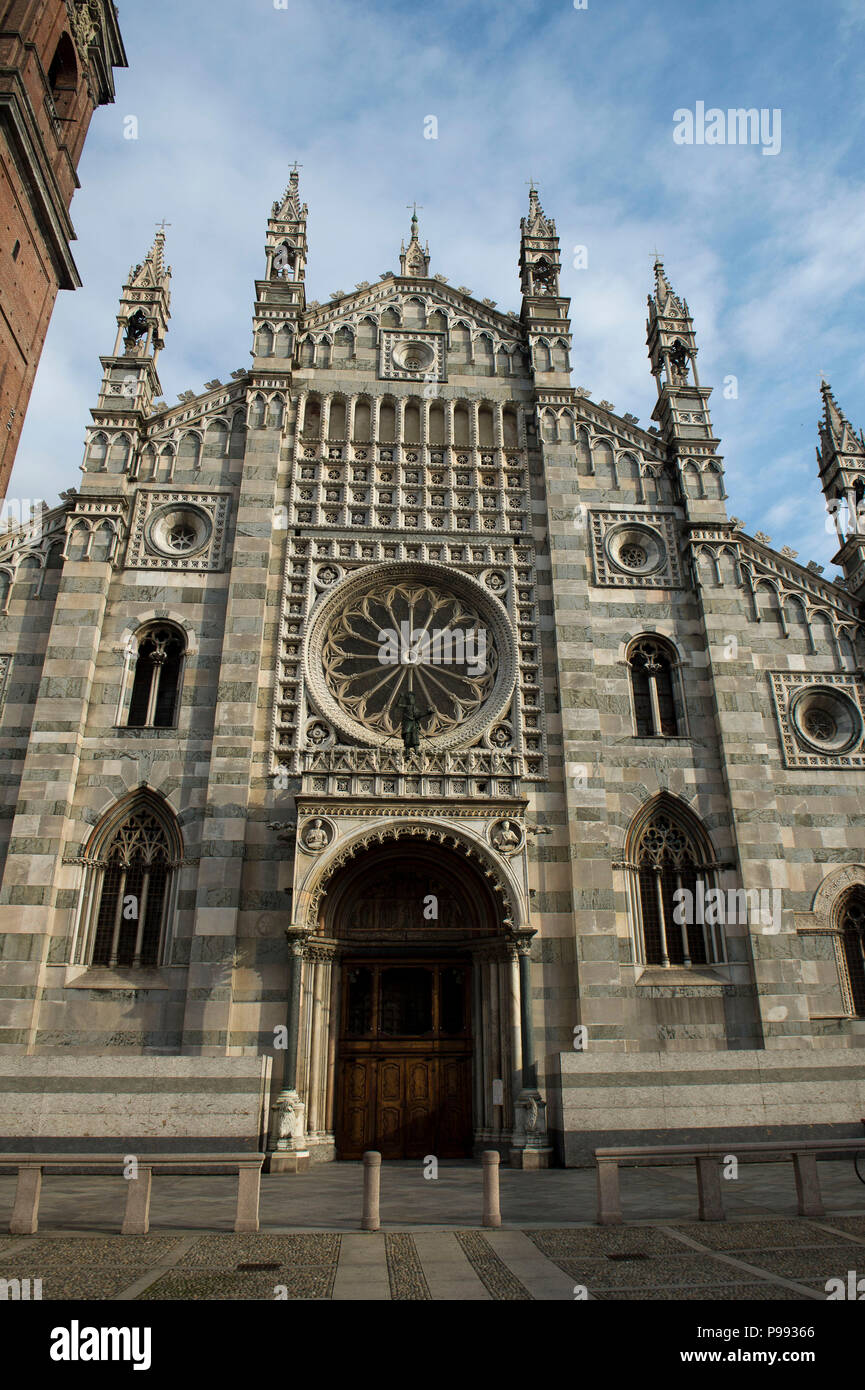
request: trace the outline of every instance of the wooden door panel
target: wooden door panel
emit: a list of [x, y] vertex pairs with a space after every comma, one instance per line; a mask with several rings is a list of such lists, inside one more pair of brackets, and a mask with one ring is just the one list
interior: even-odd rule
[[373, 1147], [378, 1148], [383, 1157], [403, 1157], [405, 1144], [404, 1125], [404, 1059], [400, 1058], [379, 1059], [377, 1066], [376, 1120]]
[[470, 1074], [471, 1060], [467, 1058], [440, 1058], [439, 1063], [439, 1152], [442, 1157], [460, 1157], [465, 1155], [471, 1128], [470, 1101]]
[[421, 1158], [435, 1151], [436, 1125], [435, 1085], [437, 1065], [435, 1059], [410, 1057], [405, 1059], [407, 1076], [406, 1097], [406, 1158]]
[[340, 1125], [337, 1142], [340, 1153], [346, 1157], [360, 1157], [368, 1144], [369, 1123], [372, 1082], [372, 1061], [368, 1059], [350, 1059], [344, 1063]]

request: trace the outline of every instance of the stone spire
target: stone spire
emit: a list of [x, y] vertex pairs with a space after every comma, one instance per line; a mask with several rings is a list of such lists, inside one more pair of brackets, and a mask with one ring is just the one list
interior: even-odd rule
[[[281, 198], [273, 202], [267, 225], [265, 249], [266, 264], [264, 278], [256, 281], [256, 299], [253, 322], [253, 372], [290, 372], [305, 307], [305, 275], [308, 249], [307, 236], [308, 206], [300, 200], [298, 166], [296, 162], [290, 171], [288, 184]], [[251, 393], [257, 384], [252, 378], [249, 386]]]
[[410, 239], [408, 249], [402, 241], [400, 255], [400, 273], [401, 277], [424, 278], [429, 278], [430, 256], [428, 242], [422, 249], [418, 233], [417, 204], [412, 204], [412, 213]]
[[824, 379], [821, 385], [824, 413], [818, 425], [819, 437], [817, 456], [820, 481], [829, 514], [833, 519], [841, 547], [834, 560], [844, 571], [848, 589], [858, 597], [865, 593], [865, 436], [857, 433], [838, 405], [828, 382]]
[[821, 392], [824, 408], [824, 415], [818, 426], [821, 446], [818, 450], [818, 460], [821, 464], [821, 472], [824, 461], [828, 462], [833, 454], [848, 454], [863, 460], [857, 467], [865, 468], [865, 441], [861, 433], [857, 435], [853, 427], [839, 407], [828, 382], [824, 379], [821, 385]]
[[272, 210], [272, 218], [279, 221], [289, 221], [298, 222], [307, 220], [308, 208], [306, 204], [301, 205], [299, 197], [299, 178], [298, 167], [293, 167], [290, 173], [289, 182], [282, 199], [274, 202]]
[[697, 366], [698, 349], [693, 321], [686, 301], [676, 294], [668, 279], [660, 256], [656, 254], [654, 264], [654, 293], [648, 296], [647, 342], [652, 372], [656, 380], [658, 397], [652, 418], [658, 422], [660, 434], [674, 459], [680, 497], [691, 519], [702, 521], [725, 521], [721, 458], [717, 452], [719, 441], [714, 435], [708, 404], [713, 388], [701, 386]]
[[530, 236], [537, 237], [556, 237], [556, 229], [554, 220], [546, 218], [540, 203], [538, 192], [532, 180], [530, 186], [529, 216], [521, 221], [521, 229]]
[[103, 377], [97, 414], [119, 412], [126, 417], [149, 414], [153, 400], [162, 393], [157, 373], [158, 359], [165, 342], [170, 316], [170, 295], [171, 267], [165, 264], [165, 222], [158, 227], [154, 240], [143, 261], [131, 267], [122, 291], [117, 319], [117, 331], [112, 356], [102, 357]]
[[[528, 216], [521, 219], [520, 277], [524, 302], [529, 301], [534, 304], [541, 301], [559, 300], [559, 278], [561, 267], [559, 240], [557, 236], [555, 221], [546, 217], [540, 204], [537, 190], [532, 182], [530, 186], [529, 211]], [[555, 317], [567, 317], [567, 308], [564, 313]], [[549, 317], [545, 312], [542, 317]]]
[[274, 201], [268, 222], [265, 252], [266, 256], [265, 280], [287, 282], [301, 285], [304, 280], [307, 255], [307, 226], [308, 206], [300, 202], [298, 165], [294, 166], [290, 173], [288, 185], [281, 199]]
[[170, 290], [171, 268], [165, 264], [165, 223], [161, 223], [145, 259], [131, 267], [121, 293], [115, 341], [111, 355], [99, 357], [103, 370], [97, 405], [91, 412], [93, 424], [87, 427], [82, 487], [103, 487], [104, 479], [88, 475], [121, 472], [132, 476], [149, 417], [153, 414], [153, 402], [163, 394], [157, 371], [158, 359], [165, 342], [170, 314]]
[[[544, 214], [533, 180], [530, 191], [528, 216], [520, 219], [521, 232], [519, 266], [522, 294], [521, 319], [526, 335], [536, 394], [536, 424], [542, 430], [547, 404], [556, 409], [574, 399], [570, 378], [570, 300], [561, 294], [560, 283], [561, 257], [555, 222]], [[552, 456], [555, 448], [551, 443], [546, 451]]]
[[164, 261], [165, 239], [164, 226], [160, 225], [156, 233], [154, 241], [143, 262], [130, 269], [127, 287], [136, 289], [148, 289], [161, 286], [167, 293], [171, 276], [171, 268], [166, 266]]
[[[689, 318], [687, 302], [678, 299], [667, 279], [663, 263], [657, 256], [654, 265], [655, 286], [654, 299], [654, 309], [657, 316]], [[649, 301], [651, 315], [652, 309], [652, 300], [650, 296]]]

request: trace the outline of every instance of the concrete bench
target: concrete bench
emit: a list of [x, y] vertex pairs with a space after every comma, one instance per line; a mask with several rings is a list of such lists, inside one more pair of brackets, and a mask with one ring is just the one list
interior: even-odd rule
[[[234, 1227], [235, 1232], [254, 1232], [259, 1230], [259, 1203], [261, 1170], [265, 1155], [261, 1153], [238, 1154], [183, 1154], [135, 1155], [138, 1176], [128, 1179], [125, 1213], [120, 1232], [127, 1236], [148, 1233], [152, 1173], [195, 1174], [227, 1170], [238, 1175], [236, 1213]], [[9, 1227], [10, 1234], [31, 1235], [38, 1231], [38, 1214], [43, 1172], [70, 1168], [96, 1170], [97, 1175], [117, 1173], [123, 1175], [130, 1156], [89, 1154], [0, 1154], [0, 1167], [17, 1167], [18, 1175], [14, 1207]]]
[[817, 1154], [837, 1153], [853, 1155], [865, 1147], [865, 1139], [808, 1140], [712, 1143], [696, 1145], [680, 1144], [676, 1145], [598, 1149], [594, 1151], [597, 1168], [597, 1224], [618, 1224], [622, 1221], [619, 1178], [619, 1164], [624, 1163], [636, 1166], [660, 1164], [671, 1158], [695, 1159], [696, 1164], [700, 1220], [725, 1220], [719, 1164], [729, 1155], [739, 1158], [774, 1155], [793, 1160], [799, 1215], [817, 1217], [825, 1216], [817, 1171]]

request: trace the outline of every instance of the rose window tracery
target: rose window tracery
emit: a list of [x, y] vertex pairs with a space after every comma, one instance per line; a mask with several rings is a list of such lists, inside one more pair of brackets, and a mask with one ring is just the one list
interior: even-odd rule
[[399, 747], [404, 742], [406, 698], [412, 696], [417, 714], [420, 751], [468, 746], [501, 719], [508, 707], [517, 677], [516, 641], [507, 615], [500, 602], [471, 578], [445, 566], [413, 562], [376, 566], [335, 585], [320, 609], [307, 637], [305, 660], [310, 693], [318, 714], [337, 730], [336, 743]]
[[400, 735], [400, 699], [412, 689], [419, 705], [432, 711], [422, 730], [427, 737], [452, 731], [467, 723], [492, 692], [499, 659], [484, 621], [477, 610], [460, 597], [425, 584], [384, 582], [341, 610], [322, 646], [322, 661], [326, 683], [338, 705], [360, 723], [392, 738]]

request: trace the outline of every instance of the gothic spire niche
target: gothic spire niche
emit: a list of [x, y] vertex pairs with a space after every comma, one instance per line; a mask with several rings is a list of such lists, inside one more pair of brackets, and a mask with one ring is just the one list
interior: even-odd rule
[[427, 241], [425, 247], [421, 247], [418, 232], [418, 219], [415, 205], [412, 212], [410, 239], [408, 249], [402, 241], [400, 255], [400, 273], [401, 277], [422, 278], [428, 278], [430, 261], [429, 246]]
[[528, 215], [520, 220], [521, 234], [519, 268], [523, 299], [521, 317], [528, 334], [533, 372], [538, 385], [558, 393], [556, 400], [561, 404], [563, 391], [570, 397], [570, 300], [560, 294], [561, 256], [555, 221], [546, 216], [540, 203], [538, 191], [531, 182]]
[[254, 342], [253, 350], [254, 370], [289, 371], [294, 356], [299, 321], [306, 307], [305, 286], [308, 206], [300, 200], [298, 167], [296, 163], [290, 172], [288, 184], [282, 197], [273, 203], [267, 226], [265, 250], [266, 261], [265, 278], [256, 282], [256, 302], [253, 326]]
[[722, 460], [717, 451], [719, 441], [714, 435], [708, 404], [713, 388], [701, 386], [697, 366], [698, 350], [693, 322], [686, 300], [677, 295], [667, 277], [663, 263], [657, 255], [654, 265], [654, 294], [648, 296], [647, 342], [652, 372], [656, 380], [658, 395], [652, 418], [658, 422], [661, 436], [674, 458], [682, 499], [693, 519], [726, 522]]
[[[100, 357], [103, 373], [97, 407], [92, 412], [94, 425], [89, 427], [85, 471], [105, 471], [105, 464], [94, 466], [94, 460], [101, 457], [98, 440], [115, 438], [112, 432], [123, 431], [131, 448], [139, 441], [143, 422], [152, 413], [153, 403], [162, 392], [157, 369], [158, 358], [165, 342], [170, 314], [170, 292], [171, 268], [165, 264], [165, 230], [160, 226], [143, 261], [131, 267], [122, 290], [117, 318], [117, 330], [112, 355]], [[116, 436], [119, 453], [124, 436]]]
[[817, 457], [821, 485], [842, 546], [834, 560], [844, 571], [848, 589], [857, 596], [865, 590], [865, 437], [855, 430], [838, 405], [828, 382], [823, 380], [821, 387], [824, 411], [819, 426], [819, 442]]

